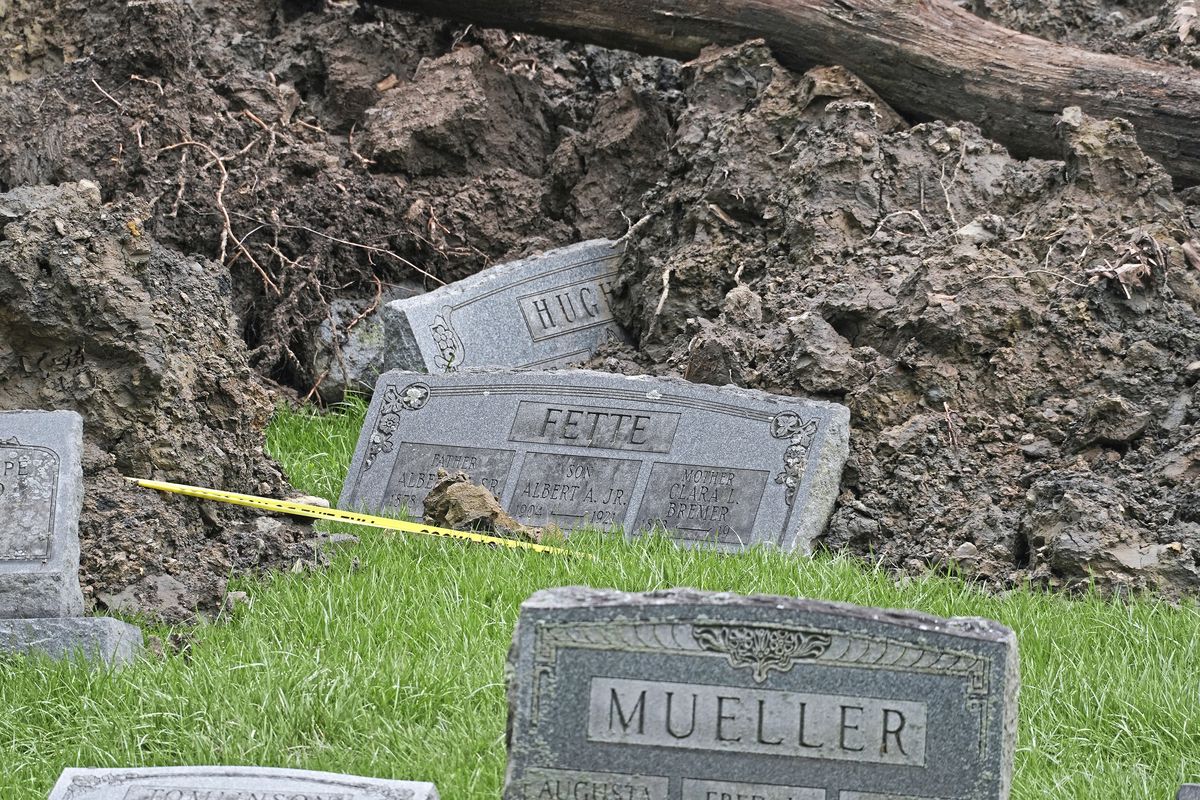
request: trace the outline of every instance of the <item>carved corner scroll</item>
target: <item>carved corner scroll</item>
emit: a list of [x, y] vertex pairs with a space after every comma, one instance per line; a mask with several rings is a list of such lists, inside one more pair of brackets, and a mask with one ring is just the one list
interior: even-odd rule
[[402, 415], [406, 411], [417, 411], [425, 405], [430, 395], [430, 388], [425, 383], [412, 383], [402, 389], [392, 384], [386, 388], [375, 428], [370, 437], [363, 470], [370, 469], [378, 456], [392, 451], [393, 447], [392, 437], [399, 427]]
[[453, 307], [447, 306], [442, 309], [442, 313], [435, 317], [430, 327], [430, 331], [438, 352], [434, 359], [435, 365], [443, 371], [452, 372], [462, 365], [465, 360], [465, 346], [453, 326], [451, 319]]
[[771, 434], [774, 438], [790, 440], [784, 455], [784, 469], [776, 475], [775, 482], [786, 487], [786, 503], [791, 508], [806, 468], [808, 452], [814, 441], [819, 425], [819, 420], [815, 418], [804, 420], [797, 412], [783, 411], [771, 419]]

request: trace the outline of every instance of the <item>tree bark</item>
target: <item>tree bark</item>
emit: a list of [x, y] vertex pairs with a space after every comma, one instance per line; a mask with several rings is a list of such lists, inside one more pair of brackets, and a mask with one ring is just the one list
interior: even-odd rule
[[693, 58], [707, 44], [731, 45], [750, 39], [764, 39], [782, 64], [795, 70], [836, 63], [854, 72], [909, 119], [968, 120], [1019, 156], [1061, 157], [1054, 134], [1055, 117], [1067, 106], [1080, 106], [1087, 114], [1103, 118], [1122, 117], [1134, 124], [1141, 147], [1164, 165], [1179, 186], [1200, 183], [1200, 71], [1135, 59], [1095, 53], [1013, 32], [977, 17], [945, 0], [374, 0], [382, 5], [475, 23], [683, 59]]

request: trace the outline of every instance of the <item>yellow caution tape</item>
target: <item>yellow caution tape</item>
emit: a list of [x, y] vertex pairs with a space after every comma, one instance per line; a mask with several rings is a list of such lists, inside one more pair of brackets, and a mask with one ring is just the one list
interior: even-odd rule
[[318, 506], [172, 483], [132, 478], [125, 479], [140, 486], [160, 491], [280, 513], [361, 525], [390, 530], [452, 538], [471, 542], [492, 544], [514, 549], [525, 549], [540, 552], [574, 556], [582, 554], [560, 548], [528, 542], [426, 525], [388, 518]]

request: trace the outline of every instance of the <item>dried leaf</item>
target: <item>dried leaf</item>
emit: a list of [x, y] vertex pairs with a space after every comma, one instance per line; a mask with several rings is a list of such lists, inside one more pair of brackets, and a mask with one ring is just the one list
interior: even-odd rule
[[1186, 43], [1192, 30], [1200, 16], [1200, 9], [1197, 4], [1197, 0], [1182, 0], [1175, 12], [1174, 27], [1177, 31], [1181, 42]]

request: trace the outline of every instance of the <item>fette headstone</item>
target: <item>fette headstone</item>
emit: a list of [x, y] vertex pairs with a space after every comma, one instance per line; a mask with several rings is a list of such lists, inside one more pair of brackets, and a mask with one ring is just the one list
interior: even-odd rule
[[844, 406], [729, 387], [719, 388], [673, 379], [623, 376], [583, 370], [531, 371], [484, 370], [432, 375], [393, 371], [380, 377], [340, 499], [342, 509], [379, 510], [405, 508], [419, 516], [439, 468], [464, 472], [497, 495], [510, 514], [526, 524], [623, 529], [626, 533], [661, 528], [680, 541], [734, 549], [761, 543], [805, 551], [829, 519], [848, 451], [849, 413]]
[[569, 587], [539, 592], [523, 604], [509, 659], [509, 759], [504, 800], [587, 797], [632, 800], [1003, 800], [1009, 796], [1017, 717], [1018, 665], [1014, 633], [998, 623], [982, 619], [942, 619], [916, 613], [787, 598], [704, 593], [687, 590], [637, 594]]
[[78, 520], [82, 505], [82, 418], [72, 411], [0, 411], [0, 618], [69, 617], [83, 614], [83, 598], [78, 579], [79, 557]]
[[613, 318], [610, 302], [621, 249], [609, 240], [593, 240], [545, 253], [541, 256], [494, 266], [478, 274], [415, 297], [393, 301], [384, 307], [385, 368], [435, 373], [467, 367], [551, 367], [583, 362], [609, 336], [624, 337]]
[[66, 769], [51, 793], [49, 800], [439, 800], [437, 791], [433, 783], [376, 779], [332, 773], [270, 768], [213, 766], [209, 767], [175, 767], [128, 769]]
[[141, 649], [142, 635], [139, 628], [114, 619], [83, 617], [83, 598], [78, 579], [79, 555], [78, 521], [82, 505], [82, 418], [72, 411], [0, 411], [0, 653], [38, 652], [57, 658], [81, 655], [115, 664], [130, 660]]

